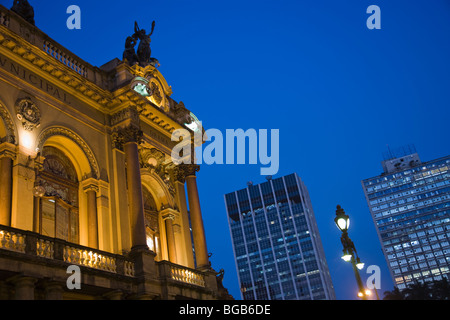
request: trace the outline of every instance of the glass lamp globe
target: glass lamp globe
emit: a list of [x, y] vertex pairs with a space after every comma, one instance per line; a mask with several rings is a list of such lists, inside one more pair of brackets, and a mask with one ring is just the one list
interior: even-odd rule
[[359, 256], [357, 259], [356, 267], [360, 270], [361, 270], [363, 269], [365, 264], [362, 262], [361, 263]]
[[349, 216], [345, 214], [344, 210], [342, 209], [340, 205], [338, 205], [337, 208], [336, 212], [336, 216], [334, 220], [338, 228], [343, 232], [347, 231], [350, 223]]

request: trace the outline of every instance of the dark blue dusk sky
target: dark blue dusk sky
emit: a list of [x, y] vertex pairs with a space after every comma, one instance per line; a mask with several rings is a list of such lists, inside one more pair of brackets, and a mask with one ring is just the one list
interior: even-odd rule
[[[382, 285], [380, 295], [393, 287], [361, 186], [361, 180], [382, 173], [381, 161], [388, 144], [392, 148], [414, 144], [423, 162], [450, 154], [449, 130], [450, 84], [450, 2], [446, 0], [414, 1], [350, 0], [346, 1], [226, 0], [96, 1], [74, 0], [48, 1], [29, 0], [35, 9], [36, 25], [52, 38], [92, 65], [99, 66], [117, 57], [121, 59], [126, 37], [132, 34], [135, 19], [143, 29], [150, 30], [152, 21], [156, 19], [156, 28], [152, 38], [152, 55], [162, 63], [159, 69], [173, 89], [173, 98], [184, 103], [203, 123], [206, 129], [280, 129], [280, 170], [276, 177], [296, 172], [308, 187], [336, 293], [338, 299], [354, 299], [357, 289], [351, 265], [341, 260], [340, 233], [333, 222], [336, 205], [340, 203], [352, 219], [349, 232], [366, 266], [376, 264], [382, 268]], [[240, 299], [239, 289], [223, 195], [246, 187], [246, 181], [265, 182], [258, 165], [204, 165], [197, 176], [209, 251], [213, 253], [212, 266], [217, 270], [225, 268], [225, 285], [233, 296]], [[82, 30], [66, 29], [67, 7], [73, 3], [81, 8]], [[381, 30], [370, 30], [366, 27], [367, 7], [374, 4], [381, 8]], [[9, 9], [14, 1], [0, 0]]]

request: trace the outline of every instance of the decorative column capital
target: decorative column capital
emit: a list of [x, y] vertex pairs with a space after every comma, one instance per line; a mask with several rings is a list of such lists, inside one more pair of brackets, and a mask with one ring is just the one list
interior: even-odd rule
[[86, 193], [91, 192], [89, 191], [94, 191], [96, 194], [99, 193], [99, 181], [93, 178], [89, 178], [81, 182], [83, 191]]
[[183, 183], [185, 182], [185, 178], [191, 176], [196, 176], [196, 172], [199, 172], [200, 168], [200, 166], [195, 164], [182, 164], [178, 165], [174, 168], [174, 172], [176, 181], [179, 181]]
[[167, 220], [174, 220], [178, 217], [179, 213], [179, 212], [174, 209], [170, 208], [162, 208], [161, 213], [160, 211], [161, 216], [164, 221]]
[[174, 182], [181, 182], [183, 185], [185, 182], [185, 176], [184, 172], [181, 168], [179, 164], [178, 166], [174, 167], [171, 171], [172, 175], [172, 178]]
[[15, 161], [17, 153], [16, 152], [16, 146], [13, 144], [7, 142], [3, 142], [5, 143], [0, 144], [0, 159], [3, 158], [9, 158]]
[[44, 167], [44, 165], [45, 157], [41, 155], [41, 154], [39, 151], [35, 159], [34, 160], [34, 166], [36, 171], [39, 172], [43, 171]]
[[164, 221], [169, 220], [170, 220], [174, 221], [175, 219], [175, 215], [171, 213], [167, 213], [162, 215], [161, 216]]
[[132, 143], [141, 144], [143, 139], [143, 132], [137, 127], [133, 125], [130, 125], [126, 127], [121, 127], [114, 129], [114, 130], [112, 134], [113, 147], [122, 150], [124, 145], [127, 143]]
[[112, 136], [113, 146], [121, 150], [123, 149], [123, 145], [127, 143], [133, 142], [138, 144], [142, 143], [143, 137], [143, 133], [140, 129], [140, 122], [139, 113], [135, 106], [131, 105], [117, 112], [111, 116], [111, 125], [113, 128]]

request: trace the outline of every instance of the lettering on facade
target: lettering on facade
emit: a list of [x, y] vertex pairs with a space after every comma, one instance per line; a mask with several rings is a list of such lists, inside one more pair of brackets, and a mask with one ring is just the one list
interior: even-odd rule
[[173, 148], [175, 145], [175, 143], [173, 142], [167, 137], [155, 131], [151, 128], [149, 129], [151, 130], [147, 130], [146, 133], [149, 137], [170, 148]]
[[34, 74], [18, 64], [0, 55], [0, 67], [6, 71], [18, 77], [27, 82], [33, 86], [49, 94], [55, 98], [67, 104], [71, 104], [66, 93], [49, 82]]

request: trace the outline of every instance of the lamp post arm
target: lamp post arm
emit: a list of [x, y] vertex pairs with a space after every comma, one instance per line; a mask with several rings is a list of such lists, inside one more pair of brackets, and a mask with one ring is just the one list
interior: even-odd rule
[[362, 298], [363, 300], [367, 300], [367, 298], [362, 280], [358, 269], [356, 265], [356, 260], [353, 254], [352, 256], [351, 262], [355, 275], [355, 276], [359, 290], [362, 294]]
[[367, 298], [362, 280], [358, 269], [356, 265], [357, 263], [357, 257], [358, 259], [357, 252], [355, 246], [353, 242], [349, 237], [347, 232], [343, 232], [341, 238], [341, 242], [345, 251], [347, 251], [351, 256], [351, 262], [357, 283], [359, 291], [363, 294], [362, 299], [366, 301]]

